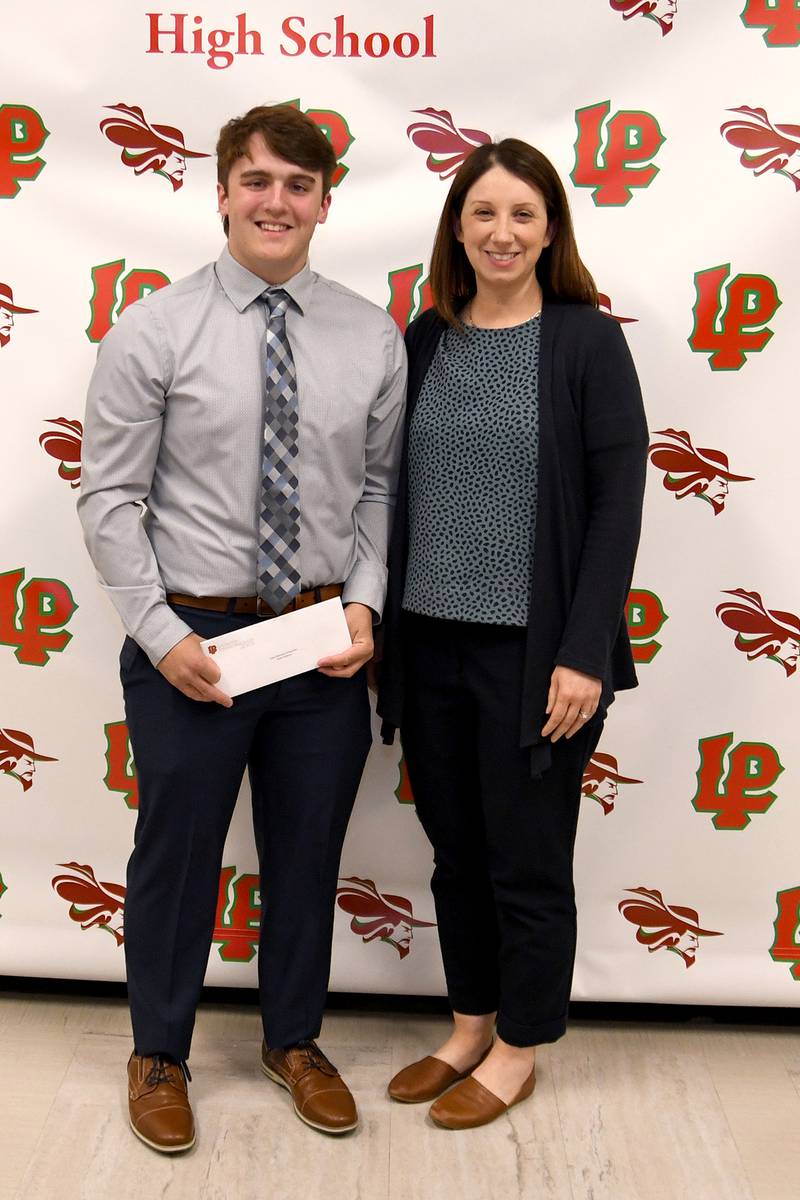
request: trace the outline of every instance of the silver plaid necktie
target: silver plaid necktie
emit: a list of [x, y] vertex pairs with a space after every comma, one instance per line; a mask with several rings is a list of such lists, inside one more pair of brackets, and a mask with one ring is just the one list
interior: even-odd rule
[[266, 358], [266, 393], [257, 575], [257, 593], [275, 612], [280, 613], [300, 591], [299, 548], [300, 518], [298, 480], [295, 469], [298, 447], [298, 408], [295, 366], [286, 332], [285, 316], [289, 301], [288, 293], [281, 289], [270, 289], [263, 294], [267, 309]]

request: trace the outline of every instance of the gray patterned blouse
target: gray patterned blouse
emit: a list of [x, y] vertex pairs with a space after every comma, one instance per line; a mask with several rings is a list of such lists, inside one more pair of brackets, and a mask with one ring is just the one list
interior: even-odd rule
[[403, 608], [420, 614], [449, 619], [516, 626], [527, 626], [536, 506], [538, 451], [538, 368], [541, 320], [538, 316], [518, 326], [498, 329], [467, 327], [465, 333], [449, 328], [443, 333], [416, 404], [409, 435], [409, 557]]

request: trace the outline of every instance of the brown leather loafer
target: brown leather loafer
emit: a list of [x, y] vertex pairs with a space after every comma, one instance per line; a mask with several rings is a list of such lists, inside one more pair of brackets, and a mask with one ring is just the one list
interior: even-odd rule
[[401, 1069], [390, 1081], [387, 1091], [391, 1098], [402, 1103], [418, 1103], [434, 1100], [449, 1088], [468, 1077], [473, 1070], [485, 1059], [491, 1048], [491, 1043], [477, 1061], [461, 1073], [442, 1060], [432, 1056], [428, 1056]]
[[296, 1113], [308, 1126], [327, 1133], [340, 1134], [354, 1129], [358, 1123], [358, 1115], [353, 1097], [337, 1070], [313, 1041], [309, 1040], [292, 1047], [269, 1049], [262, 1042], [261, 1067], [264, 1074], [290, 1092]]
[[468, 1077], [434, 1103], [429, 1111], [432, 1120], [442, 1128], [453, 1129], [475, 1128], [489, 1123], [532, 1094], [535, 1087], [535, 1067], [514, 1098], [508, 1105], [473, 1077]]
[[136, 1136], [155, 1150], [171, 1153], [187, 1150], [193, 1146], [195, 1141], [194, 1119], [188, 1097], [187, 1072], [182, 1065], [168, 1061], [160, 1056], [140, 1056], [132, 1053], [128, 1063], [128, 1092], [130, 1125]]

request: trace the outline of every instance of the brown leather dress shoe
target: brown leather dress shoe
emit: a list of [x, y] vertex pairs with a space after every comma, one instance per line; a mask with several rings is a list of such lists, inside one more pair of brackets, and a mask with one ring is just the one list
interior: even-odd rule
[[455, 1084], [464, 1079], [485, 1059], [491, 1048], [491, 1043], [478, 1060], [461, 1073], [442, 1060], [432, 1056], [428, 1056], [401, 1069], [391, 1080], [388, 1086], [388, 1093], [391, 1098], [402, 1103], [419, 1103], [433, 1100]]
[[128, 1063], [128, 1092], [130, 1125], [135, 1135], [152, 1148], [165, 1153], [172, 1153], [187, 1150], [195, 1143], [195, 1129], [193, 1116], [188, 1097], [187, 1069], [160, 1056], [140, 1056], [132, 1053]]
[[290, 1092], [297, 1115], [311, 1127], [327, 1133], [340, 1134], [354, 1129], [358, 1123], [358, 1115], [353, 1097], [337, 1070], [312, 1039], [291, 1047], [270, 1049], [262, 1042], [261, 1069], [268, 1077]]
[[533, 1093], [535, 1086], [535, 1067], [514, 1098], [508, 1105], [471, 1076], [436, 1101], [429, 1111], [432, 1120], [443, 1129], [466, 1129], [488, 1124]]

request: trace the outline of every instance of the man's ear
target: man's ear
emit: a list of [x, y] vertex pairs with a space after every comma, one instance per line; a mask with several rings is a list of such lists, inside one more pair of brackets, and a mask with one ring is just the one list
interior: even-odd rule
[[228, 216], [228, 199], [226, 190], [222, 184], [218, 182], [217, 185], [218, 209], [219, 214], [223, 217]]
[[317, 224], [324, 224], [327, 218], [332, 198], [332, 193], [329, 191], [324, 198], [322, 202], [317, 220]]

